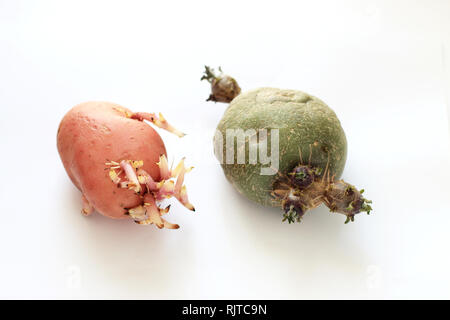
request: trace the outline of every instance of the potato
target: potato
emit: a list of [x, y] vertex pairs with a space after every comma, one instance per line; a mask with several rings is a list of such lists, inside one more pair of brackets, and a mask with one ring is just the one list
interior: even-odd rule
[[[362, 196], [363, 191], [342, 180], [338, 180], [344, 169], [347, 153], [347, 142], [345, 134], [336, 113], [321, 100], [302, 91], [265, 87], [242, 92], [236, 80], [219, 69], [220, 73], [216, 75], [213, 68], [206, 66], [202, 80], [207, 80], [211, 85], [211, 94], [207, 101], [230, 103], [218, 125], [214, 140], [214, 148], [216, 156], [220, 162], [227, 179], [235, 189], [249, 199], [264, 206], [280, 207], [284, 211], [282, 220], [290, 223], [300, 222], [305, 213], [323, 203], [332, 211], [346, 216], [345, 224], [354, 220], [354, 216], [361, 212], [371, 213], [371, 201]], [[270, 143], [270, 158], [266, 155]]]
[[232, 100], [219, 123], [217, 129], [221, 137], [226, 137], [227, 130], [239, 128], [244, 131], [251, 130], [257, 131], [262, 128], [277, 129], [278, 149], [276, 155], [276, 161], [278, 168], [270, 170], [273, 174], [261, 174], [263, 168], [270, 164], [252, 163], [247, 156], [244, 163], [239, 164], [237, 160], [238, 148], [234, 143], [229, 148], [225, 142], [222, 146], [222, 154], [230, 153], [234, 155], [232, 163], [221, 162], [225, 175], [236, 190], [251, 200], [266, 206], [281, 207], [284, 221], [299, 222], [307, 211], [316, 207], [323, 203], [333, 212], [344, 214], [347, 222], [353, 221], [356, 214], [371, 211], [370, 200], [365, 199], [353, 185], [339, 179], [345, 166], [347, 150], [346, 136], [334, 111], [319, 99], [301, 91], [271, 88], [265, 87], [243, 92]]
[[[65, 169], [74, 185], [82, 192], [83, 206], [82, 212], [87, 215], [95, 211], [105, 216], [116, 219], [131, 218], [141, 224], [155, 224], [159, 227], [178, 228], [159, 217], [169, 210], [158, 208], [158, 204], [162, 199], [173, 196], [180, 200], [189, 210], [195, 210], [187, 198], [186, 189], [183, 185], [184, 173], [190, 170], [185, 168], [183, 160], [173, 171], [168, 167], [164, 142], [156, 131], [143, 120], [147, 120], [160, 127], [183, 137], [183, 134], [168, 124], [161, 114], [135, 113], [117, 104], [106, 102], [86, 102], [73, 107], [64, 117], [60, 123], [57, 135], [57, 147]], [[171, 178], [177, 178], [175, 183]]]

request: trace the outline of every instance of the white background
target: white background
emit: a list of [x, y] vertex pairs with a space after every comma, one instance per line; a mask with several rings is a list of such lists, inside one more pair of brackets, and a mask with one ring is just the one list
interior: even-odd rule
[[[0, 176], [0, 298], [363, 298], [450, 298], [450, 210], [449, 206], [450, 186], [448, 116], [446, 105], [450, 91], [450, 1], [297, 1], [293, 2], [195, 1], [0, 1]], [[256, 206], [235, 192], [227, 182], [212, 153], [212, 134], [227, 105], [204, 102], [209, 93], [208, 84], [199, 81], [204, 65], [221, 66], [237, 79], [244, 90], [262, 86], [299, 89], [321, 98], [336, 111], [348, 136], [349, 154], [343, 178], [366, 190], [366, 196], [374, 201], [374, 215], [358, 215], [353, 224], [344, 225], [345, 216], [330, 214], [323, 206], [310, 212], [299, 225], [281, 224], [281, 211]], [[80, 194], [66, 176], [56, 149], [56, 131], [62, 116], [74, 105], [87, 100], [109, 100], [137, 111], [162, 111], [169, 121], [189, 134], [181, 140], [162, 131], [171, 160], [187, 156], [187, 164], [196, 166], [185, 182], [197, 213], [190, 213], [177, 204], [172, 205], [171, 219], [182, 226], [176, 231], [139, 226], [129, 221], [114, 221], [95, 214], [87, 218], [80, 215]]]

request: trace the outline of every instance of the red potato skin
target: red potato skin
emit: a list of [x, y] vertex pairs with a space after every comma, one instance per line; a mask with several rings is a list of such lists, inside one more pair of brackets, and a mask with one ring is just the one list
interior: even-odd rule
[[82, 193], [93, 208], [99, 213], [105, 216], [116, 219], [129, 218], [126, 214], [126, 209], [140, 205], [143, 201], [133, 190], [121, 188], [112, 183], [104, 164], [109, 161], [119, 161], [125, 159], [144, 161], [143, 169], [148, 172], [155, 181], [160, 181], [160, 173], [157, 163], [161, 155], [167, 155], [163, 141], [157, 132], [150, 126], [144, 122], [128, 118], [119, 110], [131, 111], [119, 105], [108, 102], [85, 102], [74, 107], [65, 115], [60, 124], [57, 135], [57, 147], [65, 169], [73, 183]]

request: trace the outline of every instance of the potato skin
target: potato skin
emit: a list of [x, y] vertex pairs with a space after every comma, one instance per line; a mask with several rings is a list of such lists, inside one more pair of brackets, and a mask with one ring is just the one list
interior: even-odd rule
[[159, 135], [154, 129], [144, 122], [128, 118], [118, 108], [130, 112], [131, 111], [115, 103], [94, 101], [82, 103], [74, 107], [65, 115], [60, 124], [57, 135], [57, 147], [64, 166], [70, 178], [74, 184], [83, 194], [96, 211], [105, 216], [112, 218], [127, 218], [126, 209], [134, 207], [142, 203], [142, 199], [131, 190], [117, 187], [111, 180], [105, 165], [106, 161], [139, 160], [144, 160], [143, 169], [149, 173], [156, 182], [160, 180], [159, 168], [156, 164], [159, 160], [160, 155], [167, 155], [163, 141]]

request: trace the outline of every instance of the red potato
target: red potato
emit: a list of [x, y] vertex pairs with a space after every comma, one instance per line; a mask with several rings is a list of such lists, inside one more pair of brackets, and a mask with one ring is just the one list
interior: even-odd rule
[[170, 223], [160, 216], [168, 212], [169, 207], [163, 209], [158, 206], [161, 200], [174, 196], [187, 208], [194, 212], [194, 208], [187, 198], [186, 188], [183, 184], [184, 176], [191, 168], [185, 168], [183, 159], [173, 171], [168, 165], [165, 146], [160, 136], [151, 126], [143, 121], [146, 120], [181, 137], [184, 134], [172, 127], [162, 116], [148, 113], [135, 113], [119, 105], [107, 102], [86, 102], [73, 107], [64, 117], [60, 123], [57, 135], [57, 147], [64, 166], [72, 182], [82, 193], [83, 207], [82, 211], [86, 216], [95, 211], [105, 216], [117, 219], [130, 218], [140, 224], [154, 224], [160, 228], [178, 228], [178, 225]]

